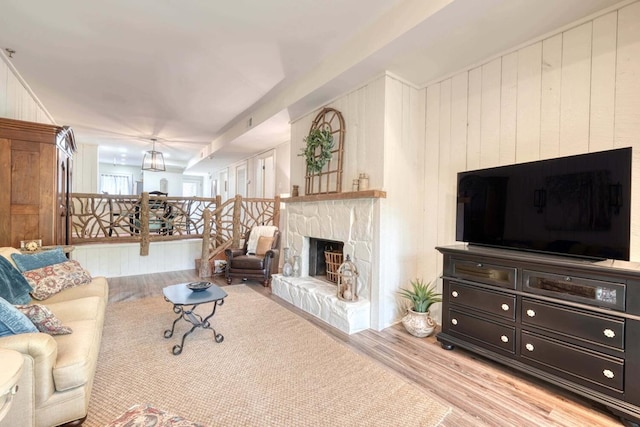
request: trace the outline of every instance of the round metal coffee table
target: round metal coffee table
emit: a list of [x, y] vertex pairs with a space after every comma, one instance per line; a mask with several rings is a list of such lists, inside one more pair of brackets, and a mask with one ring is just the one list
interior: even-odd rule
[[[171, 328], [164, 331], [164, 337], [169, 338], [173, 336], [176, 324], [181, 319], [183, 319], [192, 325], [191, 329], [184, 334], [180, 344], [175, 344], [171, 352], [175, 355], [181, 354], [184, 346], [185, 338], [192, 333], [195, 329], [199, 327], [212, 330], [217, 343], [221, 343], [224, 339], [223, 335], [216, 332], [211, 326], [209, 319], [215, 314], [217, 306], [222, 305], [228, 294], [217, 286], [212, 284], [205, 289], [199, 289], [195, 291], [188, 288], [189, 283], [182, 283], [163, 288], [163, 293], [165, 300], [173, 305], [173, 311], [179, 315], [174, 321]], [[213, 302], [212, 313], [204, 318], [193, 311], [200, 305]]]

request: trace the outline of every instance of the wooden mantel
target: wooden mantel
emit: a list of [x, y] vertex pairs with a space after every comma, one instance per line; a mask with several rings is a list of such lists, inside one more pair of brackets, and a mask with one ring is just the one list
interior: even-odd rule
[[282, 198], [281, 201], [285, 203], [291, 203], [312, 202], [319, 201], [342, 200], [352, 199], [371, 198], [386, 198], [386, 192], [381, 190], [366, 190], [362, 191], [350, 192], [330, 193], [322, 194], [305, 195], [296, 197]]

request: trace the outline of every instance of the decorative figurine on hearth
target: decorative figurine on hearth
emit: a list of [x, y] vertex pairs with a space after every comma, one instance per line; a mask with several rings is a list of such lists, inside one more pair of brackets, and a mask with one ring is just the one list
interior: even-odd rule
[[338, 277], [337, 288], [337, 297], [341, 300], [349, 302], [354, 302], [358, 300], [357, 289], [357, 282], [359, 274], [356, 265], [350, 259], [350, 257], [347, 253], [345, 261], [338, 267], [337, 273]]

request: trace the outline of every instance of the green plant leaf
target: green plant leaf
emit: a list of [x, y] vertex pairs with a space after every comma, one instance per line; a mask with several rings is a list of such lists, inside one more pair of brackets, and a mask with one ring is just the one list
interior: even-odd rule
[[[304, 140], [306, 145], [298, 156], [304, 156], [308, 172], [315, 173], [321, 172], [323, 168], [332, 157], [332, 152], [334, 145], [334, 140], [333, 136], [329, 130], [316, 128], [311, 130], [309, 134]], [[316, 151], [320, 149], [319, 153]]]
[[412, 287], [411, 289], [402, 289], [397, 292], [403, 297], [407, 299], [411, 302], [413, 310], [417, 312], [427, 312], [432, 304], [437, 303], [442, 301], [442, 294], [436, 292], [435, 285], [436, 284], [423, 282], [422, 279], [415, 279], [410, 282]]

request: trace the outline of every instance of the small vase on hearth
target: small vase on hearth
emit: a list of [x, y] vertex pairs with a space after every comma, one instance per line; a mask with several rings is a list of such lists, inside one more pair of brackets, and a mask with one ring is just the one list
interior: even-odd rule
[[296, 277], [300, 277], [301, 275], [300, 256], [298, 255], [294, 255], [293, 258], [293, 276]]
[[286, 247], [287, 248], [283, 248], [283, 253], [284, 259], [283, 268], [282, 273], [283, 271], [283, 276], [288, 277], [292, 276], [293, 272], [293, 267], [290, 261], [289, 252], [290, 252], [290, 248]]

